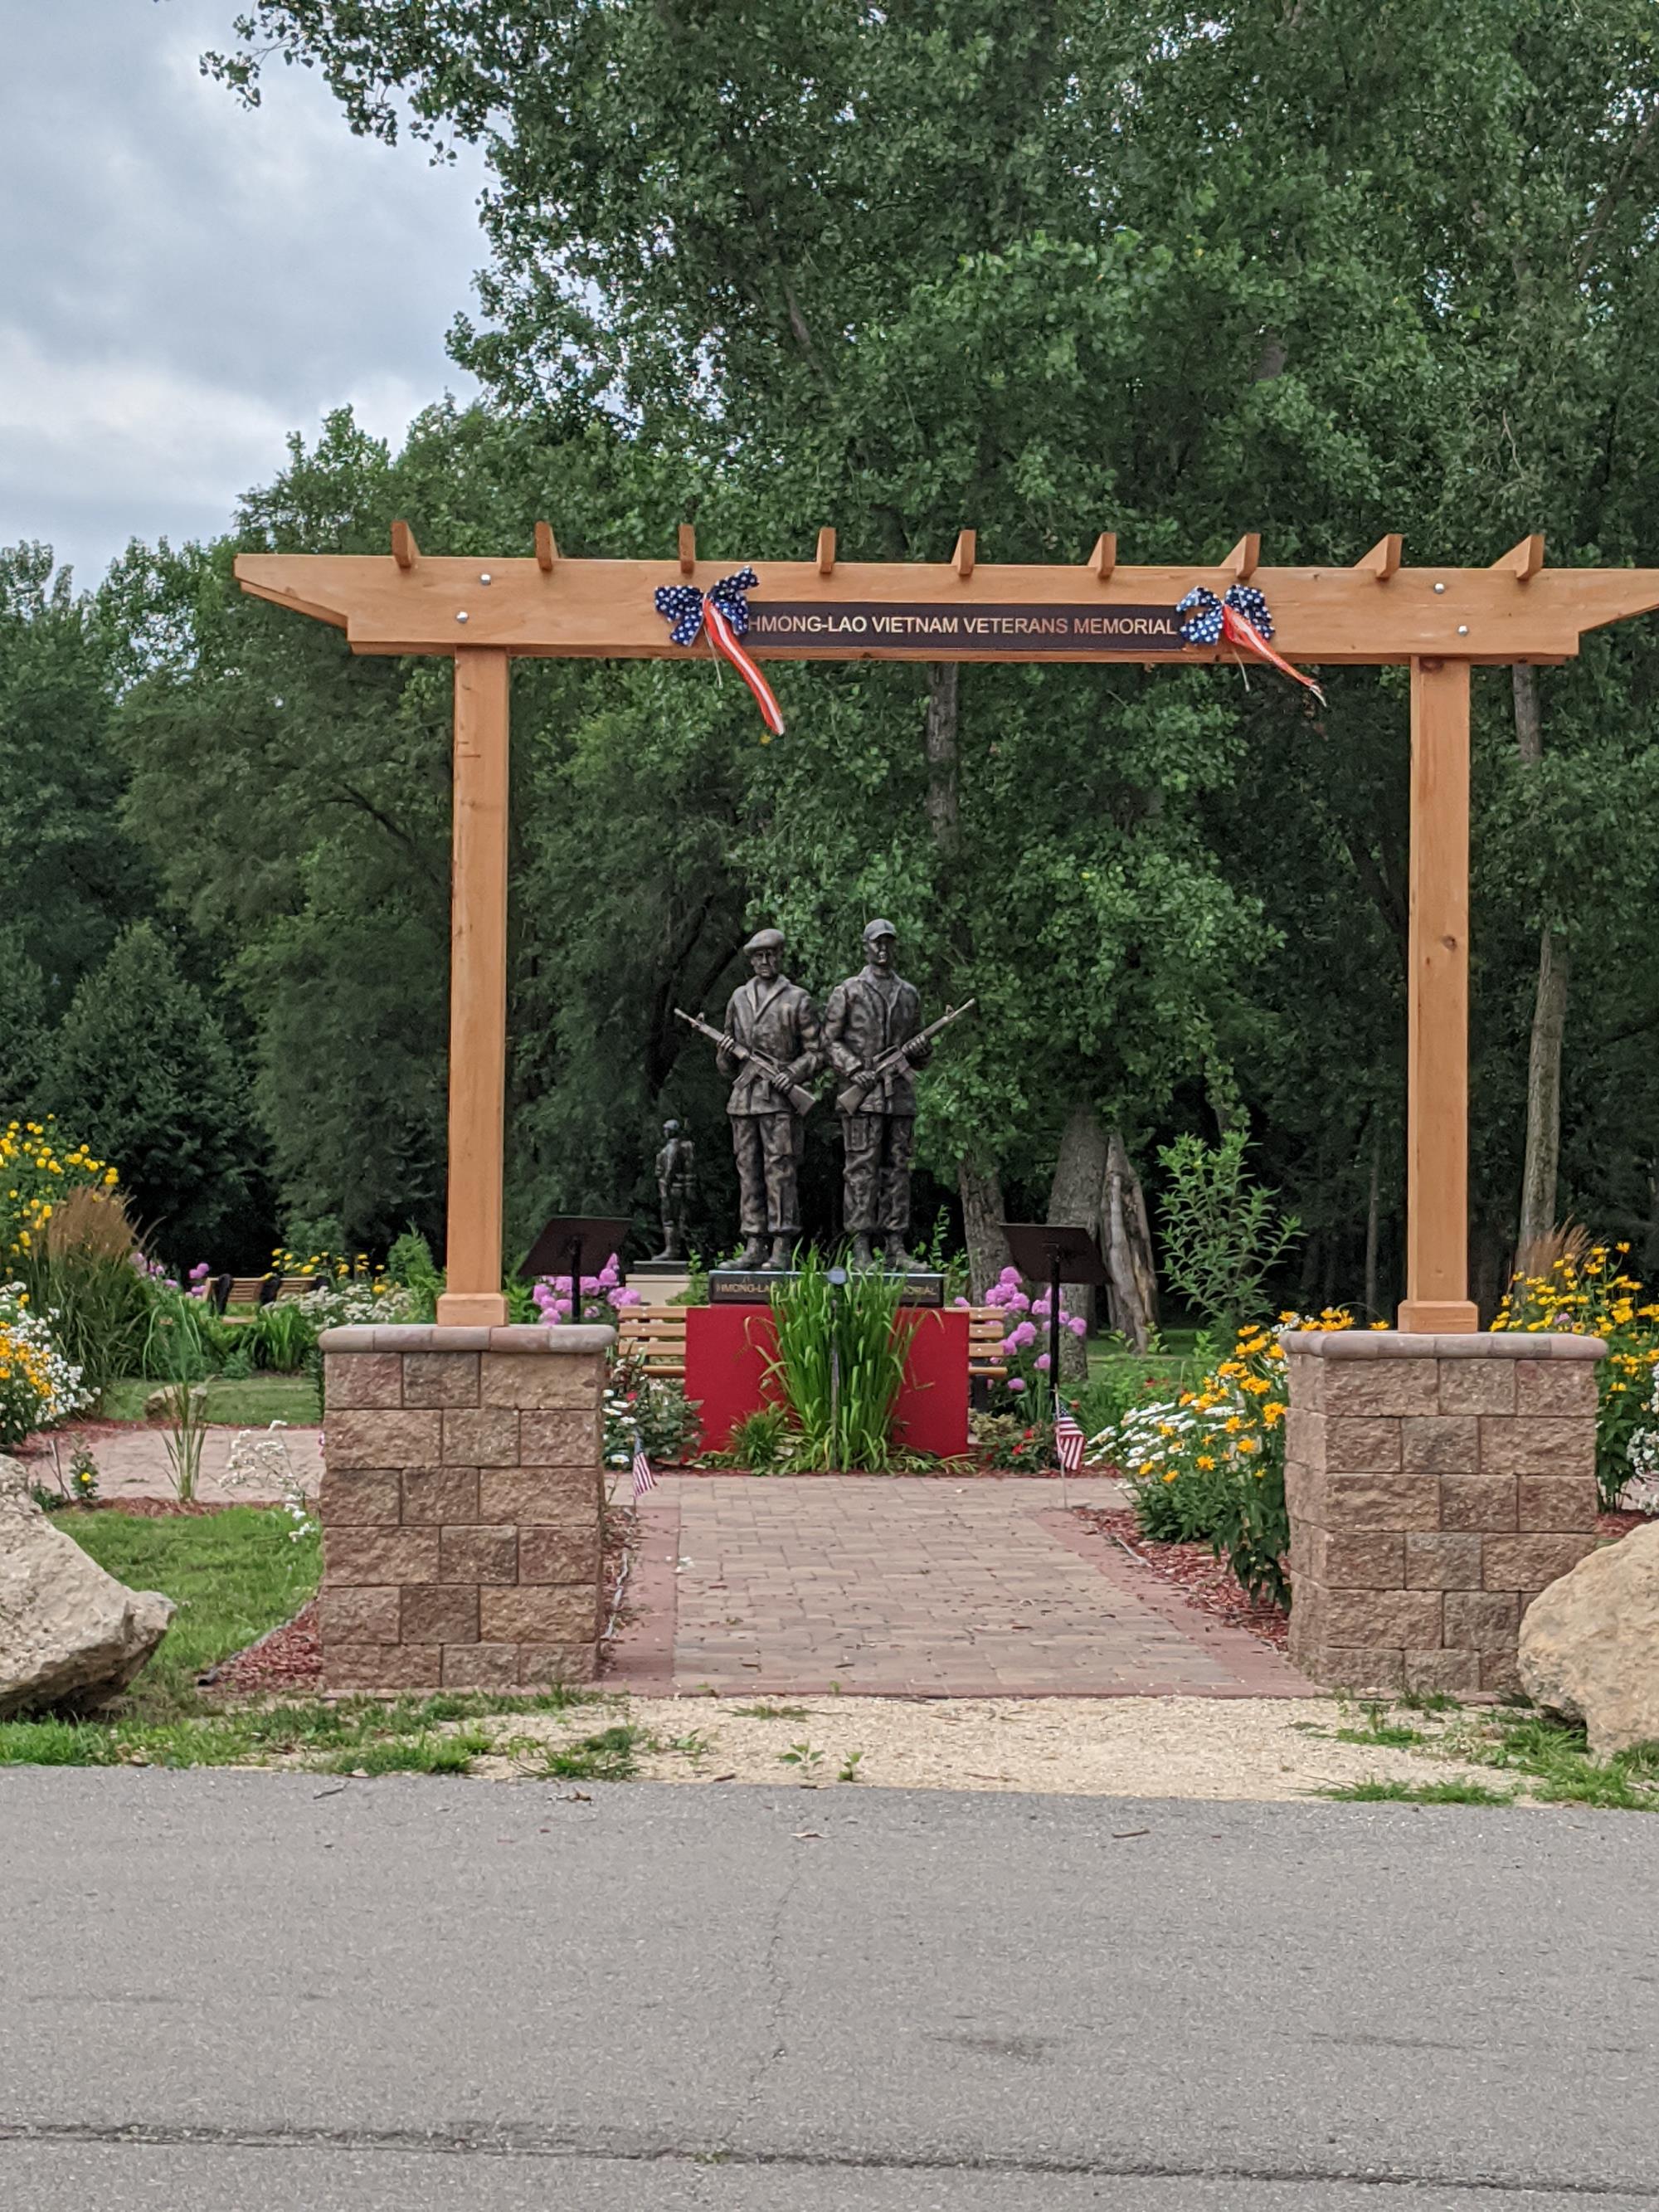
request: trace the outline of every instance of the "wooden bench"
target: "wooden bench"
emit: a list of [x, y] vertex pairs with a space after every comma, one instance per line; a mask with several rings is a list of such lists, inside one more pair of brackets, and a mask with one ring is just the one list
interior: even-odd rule
[[[685, 1369], [686, 1307], [667, 1306], [659, 1308], [624, 1310], [618, 1317], [619, 1350], [640, 1358], [646, 1375], [684, 1382]], [[1003, 1378], [1007, 1370], [1000, 1352], [1007, 1319], [998, 1309], [981, 1307], [969, 1310], [969, 1370], [970, 1380]]]
[[[230, 1305], [258, 1305], [261, 1301], [269, 1277], [232, 1278], [228, 1302]], [[285, 1276], [279, 1281], [275, 1297], [303, 1296], [319, 1286], [321, 1279], [301, 1276]], [[272, 1302], [268, 1295], [264, 1302]]]

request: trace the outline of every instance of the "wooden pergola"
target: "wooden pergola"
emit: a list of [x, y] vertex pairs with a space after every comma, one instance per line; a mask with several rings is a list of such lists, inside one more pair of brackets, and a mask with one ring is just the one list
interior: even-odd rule
[[[1467, 1282], [1467, 1178], [1470, 667], [1479, 665], [1552, 665], [1577, 654], [1582, 632], [1659, 607], [1659, 569], [1548, 569], [1536, 534], [1486, 569], [1407, 568], [1392, 534], [1350, 568], [1258, 568], [1259, 538], [1247, 534], [1220, 564], [1120, 568], [1109, 532], [1079, 566], [980, 565], [971, 531], [942, 564], [841, 562], [828, 529], [810, 562], [757, 562], [746, 648], [757, 659], [1206, 662], [1238, 658], [1231, 646], [1197, 648], [1182, 641], [1174, 609], [1194, 586], [1220, 594], [1247, 580], [1266, 595], [1276, 627], [1274, 647], [1297, 664], [1410, 665], [1411, 733], [1407, 1293], [1397, 1315], [1401, 1330], [1468, 1334], [1478, 1326]], [[534, 557], [487, 561], [422, 555], [406, 523], [394, 524], [387, 556], [241, 555], [234, 574], [249, 593], [342, 629], [357, 653], [450, 655], [455, 664], [447, 1272], [438, 1318], [447, 1325], [502, 1324], [507, 1314], [501, 1287], [507, 993], [508, 674], [513, 656], [690, 660], [708, 649], [675, 646], [653, 601], [659, 586], [712, 585], [739, 563], [699, 560], [691, 528], [680, 527], [678, 561], [566, 560], [546, 523], [536, 525]]]

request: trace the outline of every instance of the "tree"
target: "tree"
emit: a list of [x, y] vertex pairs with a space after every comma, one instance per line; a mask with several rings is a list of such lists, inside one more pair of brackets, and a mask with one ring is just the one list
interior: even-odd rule
[[173, 946], [154, 923], [139, 921], [124, 931], [103, 963], [82, 981], [48, 1048], [40, 1092], [46, 1109], [118, 1166], [141, 1224], [176, 1265], [223, 1255], [224, 1243], [239, 1237], [238, 1212], [247, 1187], [247, 1084], [204, 997], [185, 976]]
[[107, 744], [112, 702], [107, 649], [89, 599], [75, 595], [70, 572], [56, 568], [50, 547], [33, 544], [0, 549], [0, 874], [9, 916], [54, 1016], [66, 1006], [80, 978], [104, 958], [123, 924], [153, 904], [154, 884], [138, 848], [123, 832], [118, 814], [125, 777]]

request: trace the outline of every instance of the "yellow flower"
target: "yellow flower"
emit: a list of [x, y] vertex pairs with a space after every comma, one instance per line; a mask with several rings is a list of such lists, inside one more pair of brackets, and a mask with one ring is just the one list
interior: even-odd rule
[[1199, 1455], [1195, 1462], [1199, 1468], [1206, 1471], [1213, 1470], [1216, 1463], [1213, 1457], [1206, 1455]]

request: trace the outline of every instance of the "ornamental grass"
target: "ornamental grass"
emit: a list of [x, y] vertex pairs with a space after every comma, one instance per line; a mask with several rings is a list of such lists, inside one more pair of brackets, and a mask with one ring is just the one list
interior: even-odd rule
[[789, 1409], [793, 1464], [807, 1468], [883, 1471], [893, 1463], [892, 1424], [918, 1320], [898, 1321], [904, 1278], [874, 1269], [849, 1268], [838, 1285], [817, 1254], [805, 1249], [796, 1255], [796, 1273], [771, 1293], [777, 1352], [768, 1365], [768, 1382]]

